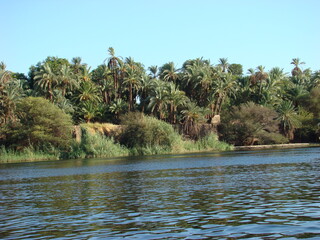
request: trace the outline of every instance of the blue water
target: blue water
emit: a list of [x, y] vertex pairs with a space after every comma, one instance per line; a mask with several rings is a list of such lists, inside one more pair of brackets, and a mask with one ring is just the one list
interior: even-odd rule
[[0, 165], [0, 238], [7, 239], [182, 239], [320, 239], [320, 148], [302, 148], [298, 149], [251, 151], [216, 153], [205, 153], [110, 159], [93, 159], [11, 164]]

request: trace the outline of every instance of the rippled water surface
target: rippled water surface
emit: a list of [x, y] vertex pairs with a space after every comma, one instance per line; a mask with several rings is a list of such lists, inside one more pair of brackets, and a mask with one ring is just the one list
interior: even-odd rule
[[132, 158], [72, 160], [65, 161], [11, 164], [0, 165], [0, 239], [48, 239], [52, 238], [65, 239], [301, 239], [320, 239], [320, 147], [288, 150], [272, 150], [241, 152], [212, 153]]

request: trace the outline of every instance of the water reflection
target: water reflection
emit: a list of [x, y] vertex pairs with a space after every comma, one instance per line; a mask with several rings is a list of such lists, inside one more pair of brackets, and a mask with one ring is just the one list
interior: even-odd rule
[[169, 156], [161, 156], [153, 159], [149, 157], [145, 158], [104, 160], [103, 159], [22, 164], [2, 166], [0, 170], [0, 237], [10, 239], [45, 238], [86, 239], [94, 237], [113, 239], [133, 238], [142, 239], [162, 239], [166, 238], [185, 239], [222, 239], [260, 238], [275, 239], [288, 237], [299, 238], [320, 238], [319, 169], [319, 148], [310, 149], [276, 150], [257, 152], [226, 153], [222, 154], [210, 153]]

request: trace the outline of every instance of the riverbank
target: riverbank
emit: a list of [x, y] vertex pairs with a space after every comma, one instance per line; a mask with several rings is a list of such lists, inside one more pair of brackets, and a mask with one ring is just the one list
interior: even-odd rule
[[243, 146], [236, 146], [235, 145], [234, 150], [238, 151], [255, 150], [270, 149], [274, 149], [293, 148], [313, 147], [320, 147], [320, 144], [314, 143], [292, 143], [290, 144], [279, 144], [265, 145], [261, 145]]
[[0, 163], [6, 163], [29, 162], [54, 160], [71, 159], [100, 158], [126, 157], [131, 156], [155, 155], [166, 154], [183, 154], [196, 152], [213, 151], [228, 151], [233, 150], [233, 146], [223, 142], [219, 141], [217, 135], [211, 134], [197, 141], [188, 140], [184, 140], [177, 135], [172, 136], [175, 137], [169, 146], [153, 144], [155, 145], [128, 147], [117, 142], [112, 138], [99, 134], [98, 134], [84, 130], [82, 133], [81, 141], [79, 142], [74, 141], [71, 145], [69, 151], [62, 152], [54, 148], [50, 149], [50, 152], [37, 151], [36, 149], [28, 148], [21, 151], [17, 151], [5, 149], [4, 147], [0, 148]]
[[[227, 147], [223, 142], [219, 149], [215, 148], [202, 148], [196, 144], [188, 150], [184, 149], [184, 151], [179, 150], [173, 151], [164, 151], [162, 148], [162, 151], [156, 152], [150, 150], [150, 154], [140, 154], [136, 151], [129, 151], [124, 154], [123, 152], [112, 156], [105, 156], [106, 158], [111, 157], [121, 157], [150, 155], [169, 154], [186, 154], [190, 153], [199, 152], [217, 151], [221, 152], [226, 151], [245, 151], [254, 150], [277, 149], [302, 148], [315, 147], [320, 147], [320, 144], [316, 143], [300, 143], [282, 144], [264, 145], [242, 146], [233, 146]], [[42, 152], [32, 151], [32, 149], [28, 149], [22, 152], [6, 151], [4, 149], [0, 149], [0, 164], [9, 163], [33, 162], [42, 161], [56, 161], [64, 159], [75, 159], [62, 157], [60, 152], [50, 153], [46, 153]], [[83, 156], [77, 159], [104, 157], [102, 156], [93, 156], [89, 157]]]

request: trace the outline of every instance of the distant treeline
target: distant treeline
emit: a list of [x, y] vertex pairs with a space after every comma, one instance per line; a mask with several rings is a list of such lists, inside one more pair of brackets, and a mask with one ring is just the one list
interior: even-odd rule
[[[319, 140], [320, 92], [320, 71], [313, 71], [308, 68], [301, 68], [305, 63], [296, 58], [291, 60], [292, 68], [291, 73], [285, 73], [282, 68], [275, 67], [267, 71], [261, 65], [244, 72], [241, 64], [228, 62], [227, 58], [220, 58], [217, 64], [213, 64], [208, 60], [201, 58], [187, 60], [178, 68], [172, 61], [159, 66], [151, 66], [147, 68], [141, 63], [137, 62], [131, 57], [118, 57], [113, 48], [109, 48], [106, 60], [93, 70], [78, 57], [73, 58], [70, 63], [66, 58], [49, 57], [35, 65], [31, 66], [28, 76], [8, 70], [3, 62], [0, 66], [0, 145], [17, 150], [32, 146], [38, 146], [44, 140], [49, 141], [46, 137], [51, 136], [53, 146], [56, 138], [64, 139], [59, 135], [55, 136], [53, 130], [56, 126], [48, 119], [53, 118], [62, 120], [60, 124], [75, 124], [95, 122], [107, 122], [119, 124], [126, 114], [133, 112], [140, 112], [171, 124], [187, 139], [198, 140], [208, 135], [201, 130], [203, 125], [216, 124], [220, 139], [236, 145], [283, 143], [290, 142], [315, 142]], [[37, 98], [29, 97], [40, 97], [45, 99], [58, 110], [34, 123], [27, 115], [31, 116], [36, 111], [38, 116], [50, 110], [39, 107], [35, 110], [33, 108], [38, 105]], [[32, 133], [27, 131], [33, 127], [33, 123], [37, 126]]]

